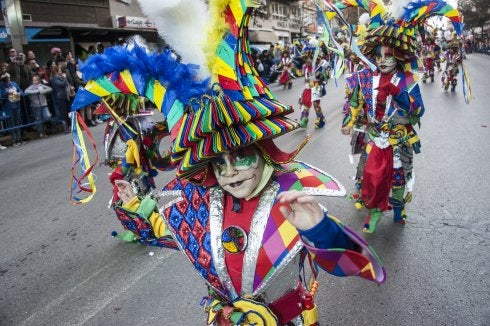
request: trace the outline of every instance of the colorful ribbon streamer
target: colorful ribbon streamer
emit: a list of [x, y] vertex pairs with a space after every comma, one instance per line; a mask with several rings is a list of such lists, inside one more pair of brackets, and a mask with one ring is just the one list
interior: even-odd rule
[[[72, 204], [80, 204], [89, 202], [92, 199], [96, 192], [95, 179], [92, 171], [98, 161], [98, 155], [92, 135], [80, 114], [76, 111], [73, 111], [71, 118], [71, 122], [73, 146], [72, 172], [70, 202]], [[95, 159], [92, 165], [90, 162], [89, 154], [86, 147], [83, 133], [83, 129], [86, 133], [86, 135], [95, 152]], [[81, 175], [78, 177], [75, 176], [75, 167], [79, 164], [81, 171]], [[85, 198], [81, 198], [78, 194], [80, 193], [86, 193], [90, 194]]]

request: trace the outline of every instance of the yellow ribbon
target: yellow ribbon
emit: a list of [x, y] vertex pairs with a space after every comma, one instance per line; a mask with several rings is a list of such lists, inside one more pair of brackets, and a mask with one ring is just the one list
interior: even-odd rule
[[135, 167], [135, 171], [134, 169], [135, 174], [139, 175], [142, 171], [140, 160], [139, 150], [138, 146], [135, 141], [135, 140], [131, 139], [126, 142], [127, 146], [127, 149], [125, 154], [126, 162], [126, 163], [131, 164]]

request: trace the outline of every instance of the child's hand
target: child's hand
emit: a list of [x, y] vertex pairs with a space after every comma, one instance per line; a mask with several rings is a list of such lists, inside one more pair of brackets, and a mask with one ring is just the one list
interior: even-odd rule
[[353, 128], [349, 126], [345, 126], [341, 128], [341, 133], [344, 135], [351, 135], [352, 133]]
[[133, 190], [129, 182], [128, 182], [124, 180], [116, 180], [114, 183], [118, 190], [117, 194], [118, 196], [123, 202], [125, 204], [131, 201], [136, 195]]
[[293, 190], [283, 192], [278, 195], [278, 199], [280, 204], [279, 210], [288, 221], [299, 230], [307, 230], [316, 226], [324, 218], [324, 213], [320, 206], [314, 197], [306, 194], [306, 193]]

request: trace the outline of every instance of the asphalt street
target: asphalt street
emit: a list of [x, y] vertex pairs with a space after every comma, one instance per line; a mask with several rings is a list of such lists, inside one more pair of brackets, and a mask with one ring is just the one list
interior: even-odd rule
[[[26, 326], [31, 325], [205, 325], [205, 315], [200, 306], [201, 297], [207, 294], [205, 287], [184, 256], [175, 251], [122, 242], [110, 236], [113, 230], [121, 232], [122, 228], [108, 204], [112, 189], [106, 179], [110, 169], [102, 165], [96, 168], [97, 190], [95, 198], [87, 204], [74, 206], [69, 205], [72, 147], [70, 135], [57, 134], [46, 139], [34, 140], [23, 146], [0, 151], [0, 325]], [[406, 226], [393, 225], [390, 212], [385, 213], [376, 233], [365, 237], [381, 258], [387, 271], [387, 281], [380, 286], [358, 278], [339, 278], [323, 273], [319, 277], [320, 286], [316, 301], [320, 310], [321, 325], [490, 325], [489, 229], [490, 193], [489, 163], [490, 159], [490, 57], [472, 53], [465, 62], [470, 76], [475, 100], [469, 105], [465, 105], [460, 84], [454, 93], [442, 91], [438, 72], [434, 84], [421, 84], [426, 110], [419, 133], [423, 152], [415, 157], [416, 182], [413, 200], [407, 207], [408, 218]], [[312, 114], [309, 128], [295, 131], [279, 139], [280, 148], [291, 150], [310, 133], [312, 138], [298, 157], [330, 173], [346, 186], [348, 193], [354, 192], [353, 178], [356, 166], [349, 164], [349, 139], [340, 134], [341, 110], [344, 99], [344, 82], [339, 79], [337, 87], [332, 80], [322, 103], [327, 122], [324, 129], [314, 130]], [[351, 201], [346, 197], [320, 199], [330, 212], [360, 233], [366, 210], [356, 210]], [[296, 79], [292, 90], [284, 90], [276, 84], [270, 86], [279, 99], [296, 107], [292, 117], [300, 118], [297, 102], [303, 86], [302, 79]], [[102, 138], [104, 127], [100, 125], [90, 129], [98, 144], [99, 154], [103, 160]], [[172, 173], [162, 173], [157, 181], [161, 187], [172, 177]]]

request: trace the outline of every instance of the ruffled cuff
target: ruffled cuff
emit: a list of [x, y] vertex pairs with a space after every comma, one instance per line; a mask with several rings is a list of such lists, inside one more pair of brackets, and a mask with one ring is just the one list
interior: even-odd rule
[[342, 248], [352, 250], [358, 250], [359, 248], [342, 230], [340, 226], [331, 219], [330, 219], [326, 213], [324, 213], [324, 217], [321, 222], [311, 229], [298, 231], [301, 236], [307, 238], [314, 246], [316, 248], [326, 249], [331, 248]]
[[[386, 273], [379, 258], [372, 248], [366, 243], [364, 239], [335, 219], [331, 217], [327, 218], [340, 227], [341, 232], [355, 244], [359, 248], [356, 251], [334, 246], [329, 248], [318, 248], [305, 241], [305, 246], [311, 256], [317, 265], [322, 269], [335, 276], [358, 276], [380, 284], [384, 282], [386, 277]], [[316, 228], [321, 226], [317, 225], [317, 227], [305, 231], [314, 233], [319, 232]], [[314, 239], [312, 240], [315, 245]]]

